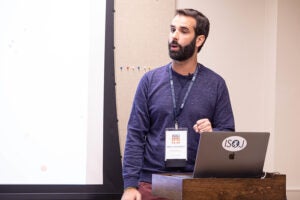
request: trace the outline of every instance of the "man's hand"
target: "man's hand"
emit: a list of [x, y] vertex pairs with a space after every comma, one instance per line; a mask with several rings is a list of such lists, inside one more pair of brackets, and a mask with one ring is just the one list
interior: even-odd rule
[[213, 129], [212, 128], [211, 122], [206, 118], [204, 119], [199, 119], [193, 127], [193, 128], [195, 131], [195, 132], [199, 133], [208, 132], [212, 132]]
[[121, 200], [142, 200], [140, 192], [135, 188], [129, 188], [125, 189], [125, 190], [122, 196]]

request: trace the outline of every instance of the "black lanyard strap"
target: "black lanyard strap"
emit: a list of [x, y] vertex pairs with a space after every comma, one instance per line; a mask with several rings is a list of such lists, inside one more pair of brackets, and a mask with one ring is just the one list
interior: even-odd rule
[[172, 97], [173, 103], [173, 110], [175, 125], [176, 130], [178, 127], [178, 117], [181, 113], [184, 107], [189, 94], [196, 78], [199, 70], [197, 65], [196, 69], [193, 75], [192, 79], [189, 84], [188, 89], [186, 92], [182, 102], [178, 111], [177, 113], [177, 110], [175, 94], [174, 83], [172, 73], [172, 66], [170, 63], [169, 68], [169, 75], [171, 90]]

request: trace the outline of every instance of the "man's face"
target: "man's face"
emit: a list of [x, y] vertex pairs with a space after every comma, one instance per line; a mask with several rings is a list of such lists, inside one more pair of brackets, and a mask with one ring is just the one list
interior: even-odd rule
[[[182, 61], [186, 60], [193, 56], [195, 49], [196, 37], [194, 37], [194, 38], [188, 45], [184, 46], [180, 45], [177, 41], [173, 40], [170, 44], [169, 42], [169, 55], [173, 60]], [[178, 50], [173, 50], [176, 49]]]
[[195, 30], [196, 22], [194, 18], [180, 15], [176, 15], [172, 21], [169, 39], [169, 55], [173, 60], [182, 61], [186, 60], [193, 56], [196, 51], [195, 52], [196, 46], [196, 41]]

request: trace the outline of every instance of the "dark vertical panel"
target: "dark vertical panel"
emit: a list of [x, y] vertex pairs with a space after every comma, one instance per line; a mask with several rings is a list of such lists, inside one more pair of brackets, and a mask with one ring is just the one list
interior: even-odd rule
[[104, 153], [103, 157], [104, 161], [104, 181], [105, 185], [111, 185], [110, 189], [117, 191], [122, 191], [123, 185], [121, 171], [121, 158], [119, 140], [118, 129], [117, 124], [116, 101], [115, 83], [114, 60], [114, 1], [107, 0], [106, 17], [106, 28], [105, 61], [105, 65], [104, 98]]

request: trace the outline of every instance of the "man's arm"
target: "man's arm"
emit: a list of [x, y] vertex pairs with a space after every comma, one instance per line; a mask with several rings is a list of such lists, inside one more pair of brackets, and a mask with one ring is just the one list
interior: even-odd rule
[[124, 188], [133, 187], [137, 188], [141, 169], [143, 165], [144, 155], [145, 136], [148, 132], [150, 123], [149, 118], [147, 102], [147, 93], [148, 89], [147, 82], [147, 78], [145, 75], [141, 80], [138, 86], [135, 96], [130, 116], [128, 124], [126, 143], [125, 147], [123, 163], [123, 172]]
[[231, 103], [229, 95], [228, 89], [224, 80], [222, 80], [218, 88], [218, 93], [217, 102], [212, 122], [213, 131], [235, 131], [234, 115], [233, 114]]
[[213, 116], [212, 121], [206, 118], [197, 120], [193, 128], [197, 133], [207, 132], [218, 131], [235, 131], [234, 117], [233, 115], [229, 94], [225, 81], [222, 80], [218, 88], [217, 99], [217, 100]]

